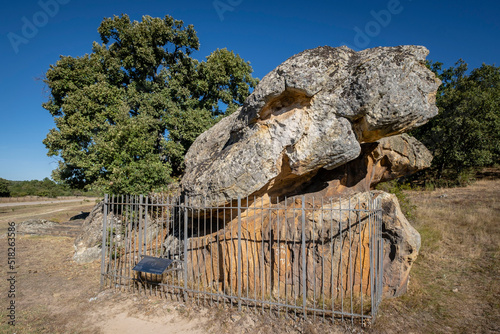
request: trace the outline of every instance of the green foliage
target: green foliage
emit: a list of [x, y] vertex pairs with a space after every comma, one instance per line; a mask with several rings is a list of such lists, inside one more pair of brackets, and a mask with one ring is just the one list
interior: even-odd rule
[[406, 217], [406, 218], [411, 219], [415, 218], [415, 214], [416, 206], [411, 203], [410, 199], [404, 190], [410, 190], [410, 185], [402, 183], [397, 180], [391, 180], [393, 181], [384, 182], [377, 184], [376, 189], [379, 190], [394, 194], [397, 198], [400, 205], [401, 210]]
[[70, 189], [69, 186], [63, 184], [59, 184], [47, 178], [45, 178], [41, 181], [37, 180], [23, 181], [12, 181], [0, 179], [0, 189], [2, 183], [5, 184], [9, 193], [7, 196], [17, 197], [30, 196], [52, 197], [63, 196], [78, 196], [82, 195], [87, 196], [95, 196], [100, 194], [93, 192], [89, 193], [81, 190], [74, 189]]
[[[251, 75], [252, 67], [237, 55], [225, 49], [215, 51], [201, 63], [189, 56], [200, 47], [193, 25], [184, 26], [183, 22], [167, 16], [163, 19], [144, 16], [141, 22], [131, 21], [127, 15], [105, 18], [98, 29], [103, 44], [93, 43], [93, 53], [80, 57], [63, 57], [47, 71], [45, 81], [51, 93], [48, 101], [42, 105], [55, 119], [56, 127], [49, 132], [44, 142], [49, 151], [48, 156], [60, 156], [59, 166], [53, 173], [53, 178], [78, 189], [97, 189], [108, 192], [138, 194], [156, 190], [170, 183], [183, 172], [185, 153], [197, 136], [217, 122], [221, 117], [235, 111], [243, 102], [257, 82]], [[227, 106], [226, 111], [222, 110], [221, 105]]]
[[490, 65], [483, 65], [467, 74], [467, 65], [463, 60], [459, 60], [454, 67], [444, 70], [441, 63], [428, 63], [429, 67], [436, 73], [443, 82], [438, 91], [436, 102], [440, 113], [423, 126], [413, 131], [413, 135], [428, 147], [434, 155], [431, 169], [422, 174], [427, 178], [440, 185], [467, 184], [472, 178], [477, 168], [498, 164], [500, 160], [500, 68]]
[[0, 178], [0, 197], [9, 197], [10, 195], [9, 185], [8, 181], [2, 178]]

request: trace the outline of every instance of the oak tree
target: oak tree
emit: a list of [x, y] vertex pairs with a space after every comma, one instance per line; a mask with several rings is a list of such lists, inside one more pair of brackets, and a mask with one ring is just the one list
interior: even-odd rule
[[144, 193], [164, 186], [182, 174], [184, 154], [197, 136], [242, 104], [258, 81], [251, 76], [252, 70], [250, 64], [234, 53], [225, 49], [217, 49], [208, 56], [205, 61], [198, 61], [191, 56], [199, 47], [199, 40], [192, 25], [184, 26], [183, 22], [168, 16], [162, 19], [143, 16], [141, 22], [133, 21], [126, 15], [104, 19], [98, 29], [102, 43], [93, 42], [92, 53], [79, 57], [61, 56], [55, 65], [51, 65], [44, 79], [50, 93], [49, 100], [42, 105], [54, 116], [55, 128], [51, 129], [44, 141], [49, 155], [59, 157], [59, 167], [52, 172], [54, 180], [63, 182], [74, 188], [96, 189], [116, 193]]

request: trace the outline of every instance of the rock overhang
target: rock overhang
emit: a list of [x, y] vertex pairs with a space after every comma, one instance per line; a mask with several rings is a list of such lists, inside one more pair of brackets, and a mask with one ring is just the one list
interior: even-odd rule
[[222, 204], [239, 196], [243, 197], [253, 194], [262, 189], [286, 169], [292, 178], [312, 174], [321, 169], [334, 169], [355, 159], [361, 154], [361, 144], [373, 142], [385, 137], [405, 132], [423, 124], [437, 113], [435, 95], [440, 82], [424, 63], [429, 50], [421, 46], [400, 46], [396, 47], [379, 47], [356, 52], [346, 47], [320, 47], [302, 52], [291, 57], [264, 77], [242, 106], [233, 114], [225, 118], [197, 138], [186, 155], [186, 171], [181, 183], [184, 194], [193, 198], [208, 196], [216, 204]]

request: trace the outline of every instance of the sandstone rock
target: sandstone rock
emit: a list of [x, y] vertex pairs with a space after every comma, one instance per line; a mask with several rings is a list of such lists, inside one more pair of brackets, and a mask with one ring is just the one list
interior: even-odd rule
[[374, 142], [384, 137], [404, 132], [425, 123], [428, 119], [436, 115], [435, 96], [439, 83], [434, 74], [425, 67], [425, 57], [429, 52], [421, 46], [400, 46], [396, 47], [382, 47], [356, 52], [346, 47], [335, 48], [323, 47], [305, 51], [292, 57], [265, 76], [240, 109], [198, 137], [186, 155], [186, 171], [181, 183], [183, 193], [195, 201], [207, 195], [214, 204], [220, 205], [240, 196], [250, 195], [266, 187], [270, 188], [279, 175], [282, 180], [300, 179], [299, 184], [309, 180], [321, 169], [332, 170], [357, 158], [361, 152], [361, 144]]
[[384, 267], [383, 288], [385, 297], [398, 297], [406, 292], [408, 283], [410, 270], [414, 261], [416, 260], [421, 244], [420, 234], [412, 227], [400, 209], [399, 203], [395, 195], [386, 193], [381, 191], [374, 191], [375, 195], [381, 199], [383, 214], [383, 224], [382, 235], [384, 242]]
[[279, 175], [270, 188], [266, 186], [256, 194], [266, 193], [272, 197], [296, 195], [305, 193], [320, 197], [328, 197], [353, 194], [357, 192], [364, 192], [374, 189], [378, 183], [388, 181], [402, 177], [430, 167], [432, 159], [432, 155], [424, 145], [414, 138], [405, 134], [380, 139], [374, 143], [366, 143], [361, 145], [361, 153], [359, 157], [333, 170], [320, 169], [314, 176], [301, 182], [301, 179], [281, 180]]
[[[313, 202], [306, 197], [305, 229], [304, 233], [307, 237], [306, 256], [306, 264], [307, 289], [312, 293], [314, 289], [321, 289], [328, 296], [339, 298], [351, 294], [369, 296], [371, 287], [369, 265], [369, 251], [370, 229], [368, 212], [346, 213], [348, 209], [367, 209], [367, 204], [371, 198], [379, 198], [382, 206], [382, 236], [384, 243], [384, 252], [383, 293], [385, 297], [397, 297], [405, 292], [412, 263], [416, 259], [420, 245], [420, 235], [408, 222], [401, 212], [396, 196], [380, 191], [358, 193], [337, 201]], [[301, 216], [293, 211], [301, 207], [301, 197], [287, 203], [287, 209], [259, 210], [260, 203], [250, 203], [250, 208], [243, 213], [241, 219], [243, 290], [251, 294], [270, 290], [276, 296], [297, 296], [301, 294], [302, 265], [301, 250]], [[223, 229], [201, 237], [190, 238], [188, 242], [188, 279], [195, 280], [203, 286], [209, 286], [215, 281], [218, 285], [217, 290], [236, 293], [237, 281], [237, 244], [235, 240], [238, 230], [237, 218], [233, 218]], [[338, 209], [343, 208], [343, 215]]]
[[53, 222], [43, 219], [29, 219], [29, 220], [22, 222], [17, 225], [17, 233], [38, 234], [42, 233], [45, 231], [59, 225], [58, 223]]
[[82, 225], [83, 230], [79, 236], [75, 240], [74, 247], [75, 253], [72, 259], [78, 263], [86, 263], [91, 262], [100, 258], [100, 254], [102, 239], [103, 217], [103, 202], [99, 202], [92, 210]]
[[[406, 291], [410, 269], [420, 247], [420, 236], [402, 215], [396, 196], [372, 190], [377, 183], [408, 175], [429, 166], [433, 156], [418, 140], [401, 133], [421, 125], [437, 114], [435, 95], [440, 82], [425, 66], [426, 48], [418, 46], [402, 46], [392, 48], [377, 48], [356, 52], [345, 47], [336, 48], [322, 47], [305, 51], [292, 57], [265, 76], [241, 108], [198, 137], [186, 155], [186, 171], [180, 185], [191, 205], [223, 205], [241, 197], [251, 206], [257, 203], [264, 207], [275, 207], [271, 199], [304, 195], [326, 200], [326, 205], [335, 206], [328, 200], [339, 195], [352, 199], [338, 202], [344, 208], [366, 205], [371, 195], [381, 198], [383, 212], [384, 268], [384, 296], [398, 296]], [[250, 291], [259, 287], [280, 295], [279, 282], [298, 282], [301, 272], [300, 246], [293, 241], [302, 228], [297, 216], [288, 217], [278, 209], [256, 215], [257, 210], [246, 210], [241, 219], [242, 229], [245, 288]], [[307, 206], [318, 208], [307, 214], [306, 234], [311, 242], [306, 251], [308, 263], [314, 263], [307, 270], [308, 288], [320, 279], [334, 296], [342, 286], [347, 294], [351, 286], [340, 283], [344, 279], [360, 280], [355, 294], [369, 294], [368, 271], [359, 268], [368, 268], [368, 234], [363, 224], [352, 227], [360, 238], [352, 241], [345, 233], [346, 216], [319, 217], [313, 213], [322, 211], [321, 201], [307, 201]], [[232, 210], [217, 210], [215, 218], [224, 228], [215, 232], [190, 238], [188, 244], [189, 272], [202, 274], [198, 279], [210, 286], [215, 280], [220, 282], [219, 290], [235, 288], [236, 245], [233, 239], [239, 225]], [[358, 269], [349, 268], [342, 261], [348, 250], [361, 265]], [[270, 276], [264, 279], [253, 269], [256, 265], [265, 267]], [[275, 248], [277, 237], [284, 241], [284, 248]], [[366, 213], [359, 211], [359, 221], [366, 219]], [[281, 221], [287, 233], [277, 228]], [[289, 289], [298, 289], [300, 284], [294, 283]], [[205, 261], [215, 255], [216, 259], [210, 263]], [[281, 255], [284, 262], [274, 260]]]
[[[85, 263], [94, 261], [101, 258], [102, 242], [103, 230], [104, 202], [99, 202], [92, 210], [83, 223], [83, 231], [79, 234], [75, 240], [74, 246], [75, 252], [72, 259], [78, 263]], [[133, 215], [122, 215], [118, 212], [110, 211], [107, 216], [107, 228], [108, 238], [112, 239], [107, 241], [108, 246], [113, 245], [115, 251], [119, 251], [124, 248], [124, 243], [126, 230], [125, 228], [126, 224], [130, 224], [129, 219], [138, 219], [130, 217]], [[158, 236], [158, 231], [161, 227], [159, 223], [148, 213], [147, 219], [142, 221], [147, 221], [146, 232], [144, 240], [149, 243]], [[115, 210], [121, 211], [117, 206], [114, 206]]]

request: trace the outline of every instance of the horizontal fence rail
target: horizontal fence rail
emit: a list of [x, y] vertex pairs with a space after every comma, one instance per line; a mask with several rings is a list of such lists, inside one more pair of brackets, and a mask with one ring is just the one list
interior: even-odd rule
[[[221, 206], [210, 206], [208, 200], [154, 196], [106, 196], [104, 202], [104, 212], [102, 242], [101, 286], [121, 288], [201, 303], [230, 305], [260, 312], [304, 318], [319, 318], [330, 321], [350, 319], [374, 320], [382, 297], [383, 253], [382, 228], [382, 212], [379, 199], [369, 197], [365, 202], [342, 199], [317, 200], [304, 197], [283, 198], [265, 202], [262, 198], [240, 198]], [[133, 271], [134, 266], [145, 256], [171, 259], [172, 263], [163, 275]]]

